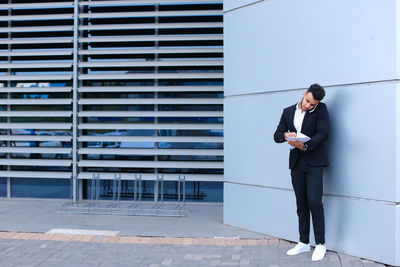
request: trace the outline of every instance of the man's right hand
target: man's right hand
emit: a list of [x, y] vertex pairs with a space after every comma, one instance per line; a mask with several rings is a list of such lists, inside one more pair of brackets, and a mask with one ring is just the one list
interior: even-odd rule
[[284, 135], [285, 140], [287, 141], [287, 138], [290, 137], [297, 137], [297, 134], [294, 132], [285, 132]]

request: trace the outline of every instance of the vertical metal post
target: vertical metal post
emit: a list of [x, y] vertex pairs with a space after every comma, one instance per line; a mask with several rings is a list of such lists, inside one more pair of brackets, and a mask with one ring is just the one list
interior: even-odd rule
[[154, 202], [157, 204], [158, 203], [158, 199], [159, 185], [158, 175], [157, 174], [157, 178], [154, 183]]
[[137, 176], [135, 173], [134, 180], [134, 202], [136, 205], [138, 190], [138, 183]]
[[159, 179], [160, 181], [160, 198], [161, 206], [163, 206], [164, 200], [163, 202], [164, 198], [164, 176], [162, 175], [161, 174]]
[[[159, 31], [158, 27], [155, 27], [155, 37], [154, 48], [156, 49], [154, 61], [157, 63], [154, 67], [154, 73], [156, 76], [159, 72], [158, 61], [159, 63], [159, 53], [158, 55], [159, 44], [158, 39], [159, 35]], [[154, 80], [154, 85], [155, 89], [154, 94], [154, 99], [158, 99], [159, 98], [158, 93], [159, 79], [156, 77]], [[155, 25], [159, 24], [159, 3], [155, 3], [155, 13], [156, 11], [155, 20]], [[158, 163], [159, 157], [159, 156], [157, 152], [158, 148], [159, 142], [155, 142], [154, 149], [154, 161]], [[157, 114], [154, 118], [154, 124], [158, 126], [158, 116]], [[158, 115], [158, 108], [159, 108], [158, 104], [154, 104], [154, 110]], [[156, 129], [158, 130], [155, 130], [155, 134], [156, 138], [160, 135], [159, 133], [160, 129]], [[155, 170], [155, 175], [158, 175], [158, 167], [157, 167], [153, 170]], [[157, 202], [156, 197], [156, 190], [153, 191], [155, 191], [154, 198], [155, 202]]]
[[178, 181], [177, 184], [178, 182], [177, 194], [177, 198], [178, 204], [180, 204], [181, 196], [181, 176], [178, 177]]
[[7, 198], [11, 198], [11, 177], [7, 177]]
[[77, 177], [78, 177], [77, 154], [77, 135], [78, 119], [77, 115], [78, 111], [77, 110], [78, 106], [77, 101], [78, 103], [78, 44], [78, 33], [79, 11], [79, 0], [74, 0], [74, 23], [73, 30], [74, 28], [73, 41], [73, 90], [72, 113], [73, 111], [72, 118], [72, 123], [73, 121], [72, 130], [72, 176], [74, 177], [72, 185], [73, 189], [73, 197], [72, 195], [73, 202], [76, 202], [79, 197], [77, 194], [77, 186], [78, 182]]
[[142, 206], [142, 176], [140, 175], [138, 175], [138, 180], [139, 196], [139, 203], [141, 209]]
[[118, 206], [120, 206], [120, 202], [121, 188], [121, 174], [116, 174], [114, 175], [113, 186], [113, 205], [118, 204]]
[[116, 193], [117, 189], [116, 186], [117, 188], [116, 183], [117, 183], [116, 178], [116, 174], [114, 175], [113, 184], [113, 204], [115, 203], [116, 197]]
[[[11, 198], [11, 177], [7, 177], [7, 198]], [[11, 20], [8, 20], [8, 30], [9, 28], [8, 35], [8, 40], [11, 40]], [[12, 10], [9, 6], [8, 10], [8, 14], [11, 18], [12, 12]], [[11, 82], [7, 81], [6, 87], [11, 87]], [[11, 98], [11, 94], [9, 91], [7, 94], [7, 98], [9, 99]], [[11, 135], [11, 130], [7, 128], [7, 135]], [[8, 47], [8, 49], [9, 53], [12, 49], [11, 50], [11, 45], [9, 42]], [[11, 147], [10, 141], [6, 141], [7, 143], [7, 147]], [[8, 59], [8, 63], [12, 63], [11, 58], [9, 55]], [[8, 71], [8, 75], [12, 75], [11, 70], [9, 67]], [[7, 123], [11, 123], [10, 117], [7, 117]], [[10, 165], [7, 165], [7, 171], [11, 171]], [[7, 110], [9, 111], [11, 110], [10, 105], [7, 105]], [[7, 158], [10, 158], [11, 153], [7, 153]], [[8, 2], [10, 5], [13, 1], [9, 0]]]
[[185, 205], [185, 199], [186, 191], [185, 176], [183, 176], [183, 197], [182, 195], [183, 201], [183, 205]]
[[98, 208], [99, 206], [100, 190], [100, 174], [97, 174], [95, 178], [96, 178], [95, 181], [95, 186], [96, 198], [96, 203]]
[[95, 196], [96, 194], [95, 190], [96, 186], [96, 181], [97, 175], [95, 174], [92, 175], [91, 184], [91, 194], [90, 198], [93, 202], [95, 200]]

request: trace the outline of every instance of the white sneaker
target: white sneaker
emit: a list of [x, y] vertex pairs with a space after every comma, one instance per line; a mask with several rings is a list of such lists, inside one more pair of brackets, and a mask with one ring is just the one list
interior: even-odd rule
[[326, 246], [324, 245], [316, 245], [315, 249], [312, 255], [312, 261], [319, 261], [323, 259], [326, 252]]
[[287, 251], [287, 255], [291, 256], [300, 254], [301, 253], [310, 251], [310, 246], [311, 245], [300, 242], [295, 246], [295, 247]]

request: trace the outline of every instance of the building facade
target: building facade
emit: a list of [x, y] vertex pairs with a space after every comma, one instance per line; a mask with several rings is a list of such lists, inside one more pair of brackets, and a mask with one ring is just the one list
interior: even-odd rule
[[144, 196], [153, 197], [155, 193], [154, 182], [156, 175], [163, 175], [169, 198], [176, 199], [176, 182], [179, 175], [186, 177], [187, 200], [222, 201], [223, 159], [223, 42], [222, 1], [176, 0], [72, 1], [43, 0], [38, 1], [7, 0], [0, 3], [0, 106], [1, 144], [0, 197], [46, 197], [79, 199], [89, 197], [92, 174], [100, 174], [103, 184], [103, 197], [109, 196], [108, 181], [117, 173], [123, 175], [122, 195], [128, 198], [132, 195], [134, 174], [142, 175]]
[[380, 1], [344, 0], [328, 1], [312, 0], [266, 1], [238, 0], [224, 2], [225, 80], [225, 132], [224, 223], [298, 242], [297, 218], [295, 203], [288, 166], [288, 145], [274, 143], [273, 134], [278, 124], [283, 108], [294, 104], [300, 100], [302, 92], [315, 82], [323, 85], [326, 90], [325, 102], [330, 113], [331, 127], [329, 139], [326, 145], [329, 152], [330, 164], [325, 172], [323, 201], [325, 206], [327, 248], [392, 265], [400, 265], [400, 71], [400, 2], [395, 0]]

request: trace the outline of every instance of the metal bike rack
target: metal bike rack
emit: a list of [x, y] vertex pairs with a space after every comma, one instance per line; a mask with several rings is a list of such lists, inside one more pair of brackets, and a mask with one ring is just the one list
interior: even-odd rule
[[76, 202], [70, 201], [62, 205], [61, 212], [66, 213], [97, 214], [133, 215], [142, 216], [186, 216], [190, 210], [186, 208], [185, 201], [186, 189], [185, 180], [185, 176], [179, 176], [177, 181], [178, 185], [178, 196], [177, 201], [164, 202], [164, 175], [157, 175], [155, 181], [155, 193], [154, 202], [143, 202], [142, 183], [142, 177], [139, 173], [134, 175], [133, 184], [133, 201], [121, 201], [121, 184], [122, 186], [121, 174], [115, 174], [112, 183], [112, 200], [100, 200], [100, 174], [93, 174], [91, 181], [91, 191], [90, 199], [83, 201]]

